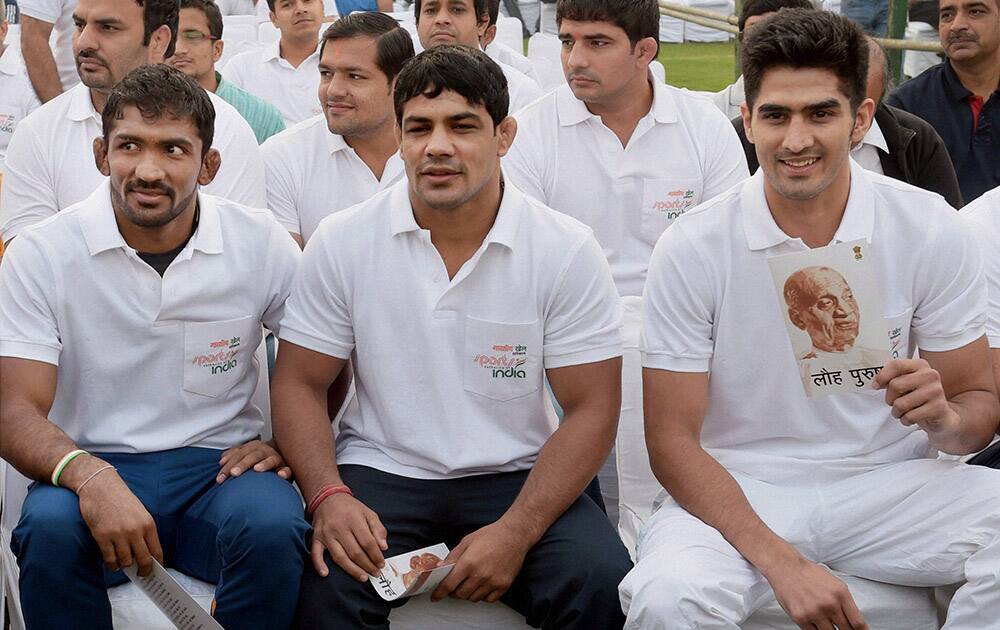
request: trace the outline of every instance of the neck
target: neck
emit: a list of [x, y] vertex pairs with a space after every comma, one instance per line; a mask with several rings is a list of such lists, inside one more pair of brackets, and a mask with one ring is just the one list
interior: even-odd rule
[[372, 172], [378, 180], [382, 179], [386, 163], [390, 157], [398, 151], [398, 145], [392, 124], [383, 125], [371, 133], [357, 136], [344, 137], [345, 142], [349, 145]]
[[1000, 65], [996, 54], [995, 57], [972, 60], [968, 60], [957, 63], [952, 60], [951, 65], [964, 87], [974, 94], [981, 97], [985, 100], [989, 99], [990, 95], [1000, 87]]
[[297, 69], [303, 61], [315, 52], [318, 46], [317, 34], [310, 37], [301, 39], [282, 36], [279, 46], [279, 55]]
[[157, 227], [148, 227], [138, 226], [127, 219], [119, 209], [115, 208], [116, 221], [120, 232], [128, 245], [137, 251], [152, 254], [169, 252], [178, 248], [192, 236], [194, 230], [197, 211], [197, 197], [195, 197], [186, 209], [165, 225]]
[[810, 248], [821, 247], [830, 243], [841, 223], [849, 197], [851, 181], [849, 161], [845, 158], [841, 171], [828, 188], [814, 198], [798, 200], [785, 197], [771, 186], [765, 174], [764, 181], [765, 196], [772, 216], [780, 229], [791, 238], [799, 238]]
[[219, 78], [213, 66], [212, 70], [199, 78], [198, 82], [206, 91], [214, 93], [217, 89], [219, 84]]
[[431, 239], [448, 263], [448, 257], [442, 250], [463, 250], [468, 252], [467, 259], [482, 243], [495, 221], [502, 197], [500, 180], [499, 165], [497, 171], [479, 193], [458, 207], [447, 209], [434, 209], [424, 204], [411, 190], [409, 194], [415, 220], [420, 227], [431, 232]]
[[623, 146], [627, 144], [640, 119], [647, 115], [652, 107], [653, 95], [653, 87], [646, 74], [637, 74], [614, 98], [607, 101], [597, 102], [585, 102], [587, 109], [592, 113], [601, 117], [603, 124], [613, 131], [619, 138]]
[[109, 95], [109, 91], [105, 91], [94, 88], [90, 88], [90, 92], [91, 100], [98, 114], [102, 113], [108, 97]]

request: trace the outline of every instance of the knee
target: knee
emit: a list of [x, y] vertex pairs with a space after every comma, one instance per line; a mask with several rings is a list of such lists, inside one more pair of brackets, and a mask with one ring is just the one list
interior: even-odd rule
[[[290, 485], [283, 489], [293, 497], [283, 496], [277, 499], [269, 494], [259, 495], [251, 494], [235, 504], [232, 511], [220, 529], [219, 536], [224, 547], [230, 545], [249, 545], [255, 549], [275, 553], [292, 551], [305, 553], [305, 537], [309, 525], [304, 521], [302, 506]], [[281, 484], [289, 485], [285, 481], [279, 480]]]
[[619, 588], [621, 604], [626, 616], [626, 628], [693, 628], [700, 627], [695, 623], [704, 616], [700, 613], [707, 604], [708, 595], [705, 591], [709, 584], [700, 584], [693, 570], [684, 571], [673, 563], [654, 563], [654, 567], [647, 563], [640, 562], [624, 579]]
[[567, 588], [572, 592], [578, 593], [583, 597], [588, 598], [608, 593], [612, 598], [617, 592], [618, 586], [633, 566], [624, 547], [612, 550], [604, 549], [581, 548], [574, 556], [582, 561], [575, 565], [573, 569], [569, 574], [570, 578]]
[[78, 499], [75, 494], [66, 489], [47, 486], [39, 486], [32, 490], [25, 499], [20, 519], [13, 533], [13, 549], [22, 564], [34, 556], [57, 557], [65, 561], [89, 550], [96, 545], [80, 512]]

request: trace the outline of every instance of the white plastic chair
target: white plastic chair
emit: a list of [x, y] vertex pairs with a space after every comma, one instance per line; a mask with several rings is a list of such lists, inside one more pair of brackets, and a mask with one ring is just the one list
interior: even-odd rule
[[221, 70], [231, 58], [245, 51], [254, 49], [259, 47], [258, 38], [258, 26], [254, 15], [233, 15], [223, 17], [223, 38], [224, 44], [223, 53], [217, 65], [217, 70]]
[[[927, 69], [940, 63], [942, 58], [936, 53], [932, 52], [908, 50], [904, 51], [903, 74], [909, 77], [915, 77]], [[938, 32], [932, 25], [922, 22], [910, 22], [907, 26], [904, 35], [905, 39], [923, 42], [939, 42]]]
[[539, 2], [539, 12], [540, 20], [538, 32], [558, 35], [558, 29], [556, 21], [556, 3], [551, 3]]
[[497, 34], [495, 39], [498, 43], [502, 43], [514, 50], [519, 52], [524, 50], [523, 41], [523, 26], [520, 20], [516, 18], [500, 15], [497, 21]]

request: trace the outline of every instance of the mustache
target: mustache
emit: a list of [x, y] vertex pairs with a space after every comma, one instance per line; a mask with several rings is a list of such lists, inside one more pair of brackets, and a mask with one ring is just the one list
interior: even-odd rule
[[126, 183], [123, 191], [127, 193], [137, 190], [146, 193], [157, 193], [165, 195], [173, 199], [175, 196], [175, 190], [161, 181], [148, 182], [141, 179], [133, 179]]
[[106, 67], [109, 67], [107, 60], [102, 57], [95, 52], [91, 50], [83, 50], [78, 53], [76, 57], [77, 63], [80, 63], [82, 59], [87, 59], [95, 61]]
[[960, 42], [978, 42], [979, 38], [973, 31], [959, 31], [948, 34], [947, 41], [950, 44]]
[[424, 174], [430, 170], [441, 169], [449, 170], [458, 173], [463, 172], [464, 170], [461, 164], [452, 160], [428, 160], [419, 164], [418, 168], [415, 170], [420, 174]]

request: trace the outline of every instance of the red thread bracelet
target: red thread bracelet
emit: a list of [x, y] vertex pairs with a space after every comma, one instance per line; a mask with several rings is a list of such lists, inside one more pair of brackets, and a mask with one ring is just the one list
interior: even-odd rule
[[307, 516], [311, 518], [322, 502], [331, 496], [341, 493], [345, 493], [354, 496], [348, 485], [340, 485], [330, 484], [320, 489], [309, 503], [306, 512]]

